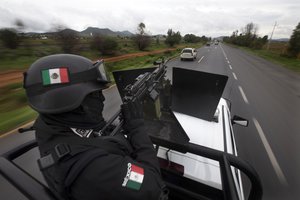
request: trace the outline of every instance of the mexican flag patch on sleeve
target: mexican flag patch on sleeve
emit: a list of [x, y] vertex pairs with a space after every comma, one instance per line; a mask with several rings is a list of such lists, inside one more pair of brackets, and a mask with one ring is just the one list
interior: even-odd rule
[[144, 169], [136, 165], [129, 163], [128, 162], [127, 169], [127, 173], [124, 179], [122, 186], [125, 187], [136, 190], [140, 190], [141, 186], [143, 182], [144, 176]]
[[52, 69], [42, 70], [42, 78], [43, 84], [44, 86], [48, 85], [57, 84], [68, 83], [69, 81], [69, 79], [68, 68], [64, 67], [60, 68], [56, 68]]

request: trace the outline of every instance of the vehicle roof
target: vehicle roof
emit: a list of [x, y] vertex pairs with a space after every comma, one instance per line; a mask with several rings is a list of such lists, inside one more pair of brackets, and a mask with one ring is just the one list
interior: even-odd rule
[[[228, 105], [225, 100], [221, 98], [217, 108], [219, 112], [218, 118], [218, 122], [214, 121], [208, 121], [191, 116], [176, 112], [174, 112], [177, 119], [189, 137], [190, 138], [190, 142], [196, 144], [222, 151], [225, 151], [224, 144], [225, 146], [224, 137], [224, 131], [225, 129], [227, 149], [229, 153], [232, 153], [231, 149], [232, 145], [229, 134], [230, 134], [229, 127]], [[175, 151], [171, 151], [170, 159], [174, 162], [183, 165], [185, 169], [184, 172], [184, 176], [191, 179], [198, 181], [219, 189], [222, 189], [222, 184], [220, 172], [220, 167], [218, 162], [213, 160], [189, 153], [183, 154]], [[159, 153], [159, 157], [164, 157], [166, 149], [161, 148]], [[225, 123], [223, 127], [223, 115]]]
[[185, 48], [182, 50], [193, 50], [195, 48]]
[[223, 132], [222, 108], [223, 106], [228, 107], [226, 102], [225, 100], [221, 98], [217, 108], [217, 112], [219, 112], [218, 121], [219, 122], [212, 121], [208, 121], [191, 116], [176, 112], [174, 113], [177, 119], [178, 120], [185, 131], [189, 136], [190, 140], [190, 142], [194, 143], [211, 148], [222, 151], [224, 151], [224, 136]]

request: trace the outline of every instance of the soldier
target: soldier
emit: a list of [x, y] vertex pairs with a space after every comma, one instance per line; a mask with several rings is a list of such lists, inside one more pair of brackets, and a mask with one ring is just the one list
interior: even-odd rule
[[153, 145], [144, 130], [142, 111], [139, 106], [132, 108], [128, 106], [122, 106], [122, 112], [125, 123], [124, 127], [127, 137], [122, 134], [112, 137], [104, 134], [96, 138], [94, 133], [98, 133], [106, 124], [102, 114], [105, 99], [102, 93], [103, 89], [107, 88], [108, 81], [102, 61], [95, 63], [81, 56], [66, 54], [58, 54], [44, 57], [33, 63], [24, 75], [24, 85], [30, 106], [40, 114], [34, 125], [41, 157], [38, 161], [41, 170], [49, 187], [58, 199], [86, 200], [101, 199], [166, 199], [164, 184], [160, 175], [160, 170]]

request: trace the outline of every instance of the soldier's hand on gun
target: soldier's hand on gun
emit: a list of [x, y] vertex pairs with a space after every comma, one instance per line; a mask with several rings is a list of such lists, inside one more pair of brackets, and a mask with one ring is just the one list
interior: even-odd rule
[[129, 102], [127, 103], [123, 103], [125, 104], [121, 105], [122, 117], [124, 121], [124, 127], [125, 131], [129, 132], [132, 128], [134, 128], [142, 123], [143, 123], [143, 107], [141, 103], [139, 102], [137, 102], [133, 103]]

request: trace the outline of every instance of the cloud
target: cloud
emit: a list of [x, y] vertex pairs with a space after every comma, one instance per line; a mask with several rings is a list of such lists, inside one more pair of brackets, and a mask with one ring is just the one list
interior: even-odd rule
[[275, 33], [274, 37], [289, 37], [300, 18], [300, 2], [295, 0], [246, 0], [242, 1], [238, 0], [212, 0], [203, 2], [198, 0], [138, 0], [129, 0], [125, 1], [121, 0], [78, 0], [74, 1], [62, 0], [58, 1], [42, 0], [8, 0], [0, 3], [0, 28], [3, 27], [13, 26], [14, 19], [21, 19], [25, 24], [28, 31], [49, 31], [54, 25], [64, 25], [68, 27], [79, 31], [83, 30], [89, 26], [104, 28], [109, 28], [115, 31], [119, 31], [128, 30], [135, 33], [138, 23], [143, 22], [146, 24], [146, 29], [153, 34], [165, 34], [170, 27], [175, 31], [180, 31], [183, 35], [189, 33], [210, 36], [229, 35], [235, 30], [239, 30], [248, 23], [252, 22], [259, 25], [259, 32], [262, 36], [270, 33], [276, 20], [279, 25]]

